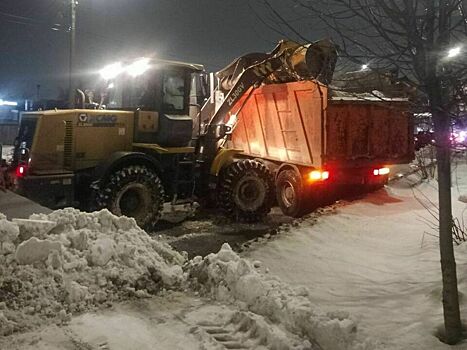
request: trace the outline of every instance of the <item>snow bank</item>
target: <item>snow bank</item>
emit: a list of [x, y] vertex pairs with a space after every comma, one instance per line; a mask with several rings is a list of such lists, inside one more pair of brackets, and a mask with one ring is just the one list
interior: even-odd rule
[[[197, 257], [190, 261], [167, 245], [153, 239], [137, 226], [134, 220], [124, 217], [116, 217], [106, 210], [89, 214], [73, 209], [64, 209], [47, 214], [32, 215], [29, 220], [15, 220], [10, 222], [0, 215], [0, 336], [24, 330], [51, 320], [59, 324], [69, 321], [72, 313], [82, 312], [129, 297], [147, 297], [165, 289], [185, 290], [188, 286], [215, 300], [236, 305], [239, 319], [232, 319], [231, 323], [237, 325], [249, 324], [247, 334], [256, 333], [260, 342], [276, 345], [266, 348], [289, 349], [311, 349], [318, 348], [324, 350], [364, 349], [375, 348], [365, 343], [358, 343], [356, 336], [356, 325], [346, 312], [323, 313], [313, 307], [306, 288], [292, 288], [279, 280], [259, 271], [262, 267], [259, 261], [250, 262], [239, 257], [226, 243], [217, 254], [211, 254], [205, 258]], [[210, 330], [199, 326], [197, 336], [211, 338]]]
[[84, 311], [96, 306], [131, 296], [145, 297], [166, 288], [177, 288], [185, 279], [182, 268], [185, 258], [166, 245], [153, 239], [137, 226], [134, 220], [124, 217], [116, 217], [106, 210], [90, 214], [73, 209], [64, 209], [48, 214], [32, 215], [29, 220], [17, 220], [9, 221], [0, 213], [0, 335], [4, 335], [39, 324], [45, 319], [54, 319], [58, 322], [69, 320], [70, 313]]
[[314, 309], [308, 296], [308, 290], [303, 288], [292, 288], [278, 279], [257, 271], [255, 265], [260, 266], [259, 262], [252, 263], [240, 257], [225, 243], [217, 254], [210, 254], [205, 258], [197, 257], [189, 262], [190, 277], [196, 281], [195, 285], [199, 286], [204, 293], [220, 301], [238, 303], [244, 308], [263, 316], [275, 323], [281, 323], [289, 331], [293, 333], [306, 336], [314, 345], [323, 350], [358, 349], [375, 348], [368, 343], [358, 343], [356, 337], [357, 328], [355, 322], [351, 320], [348, 314], [343, 312], [323, 313]]

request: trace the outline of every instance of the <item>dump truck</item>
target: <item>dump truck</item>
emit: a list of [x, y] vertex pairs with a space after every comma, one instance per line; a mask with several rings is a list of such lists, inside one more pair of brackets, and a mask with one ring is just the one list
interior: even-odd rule
[[328, 87], [316, 81], [305, 81], [266, 85], [254, 90], [247, 101], [245, 96], [239, 103], [242, 107], [231, 122], [235, 124], [230, 141], [229, 148], [241, 150], [245, 156], [261, 160], [274, 175], [276, 198], [278, 204], [284, 213], [291, 216], [300, 216], [321, 203], [338, 189], [344, 191], [349, 188], [359, 187], [363, 190], [370, 191], [383, 187], [388, 181], [389, 169], [388, 164], [409, 163], [413, 158], [413, 127], [407, 99], [403, 98], [373, 98], [350, 95], [343, 97], [328, 97]]
[[[150, 229], [159, 220], [164, 202], [175, 204], [197, 202], [214, 204], [228, 216], [242, 221], [253, 222], [262, 219], [277, 201], [286, 215], [301, 216], [317, 193], [324, 191], [330, 183], [358, 177], [358, 183], [383, 183], [387, 178], [384, 165], [390, 162], [401, 162], [410, 157], [409, 115], [397, 108], [380, 106], [376, 103], [362, 109], [363, 104], [340, 105], [328, 100], [327, 92], [337, 59], [337, 50], [329, 40], [323, 40], [313, 43], [302, 44], [282, 40], [271, 53], [250, 54], [241, 57], [216, 74], [217, 88], [212, 78], [209, 91], [204, 68], [200, 65], [152, 59], [141, 59], [125, 66], [119, 64], [107, 69], [99, 101], [93, 101], [97, 93], [78, 91], [77, 109], [28, 112], [22, 115], [11, 168], [16, 191], [50, 208], [72, 206], [87, 210], [107, 208], [114, 214], [133, 217], [140, 226]], [[392, 145], [396, 128], [404, 142]], [[373, 133], [385, 136], [378, 143]], [[352, 107], [362, 116], [355, 118]], [[383, 135], [386, 129], [390, 136]]]

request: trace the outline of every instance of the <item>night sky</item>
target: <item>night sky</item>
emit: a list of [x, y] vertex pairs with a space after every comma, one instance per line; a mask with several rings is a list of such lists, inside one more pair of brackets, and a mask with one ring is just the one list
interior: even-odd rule
[[[161, 58], [181, 60], [204, 64], [208, 70], [217, 70], [228, 64], [232, 59], [244, 53], [271, 50], [282, 36], [263, 24], [250, 7], [262, 12], [261, 0], [80, 0], [78, 5], [77, 44], [77, 60], [80, 76], [77, 80], [86, 81], [103, 65], [117, 61], [151, 55]], [[65, 28], [68, 22], [68, 8], [64, 0], [0, 0], [0, 95], [15, 97], [35, 97], [36, 84], [41, 84], [41, 98], [57, 98], [60, 86], [67, 87], [69, 39]], [[287, 11], [287, 1], [273, 0], [282, 11]], [[62, 24], [62, 30], [55, 31], [51, 29], [55, 23]]]

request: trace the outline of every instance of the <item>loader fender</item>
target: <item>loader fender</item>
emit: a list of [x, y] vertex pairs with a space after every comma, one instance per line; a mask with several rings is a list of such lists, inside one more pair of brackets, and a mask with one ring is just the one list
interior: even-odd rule
[[144, 153], [138, 152], [116, 152], [112, 153], [108, 159], [101, 163], [95, 168], [93, 176], [94, 180], [98, 182], [105, 182], [108, 177], [114, 172], [126, 166], [133, 165], [144, 165], [151, 169], [154, 169], [156, 173], [160, 175], [162, 171], [162, 168], [158, 160], [151, 156]]
[[243, 150], [239, 149], [220, 149], [213, 161], [211, 165], [210, 172], [211, 175], [218, 176], [222, 168], [232, 163], [236, 154], [243, 153]]

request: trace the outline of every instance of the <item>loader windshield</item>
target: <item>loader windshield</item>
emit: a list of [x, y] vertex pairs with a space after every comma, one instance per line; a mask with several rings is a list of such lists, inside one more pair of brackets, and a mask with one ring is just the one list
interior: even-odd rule
[[140, 109], [145, 110], [158, 111], [169, 114], [180, 115], [184, 115], [188, 114], [188, 110], [191, 82], [191, 74], [185, 69], [170, 69], [166, 70], [155, 70], [132, 80], [127, 78], [115, 80], [112, 84], [112, 88], [108, 90], [108, 107], [114, 109], [123, 109], [127, 110]]

